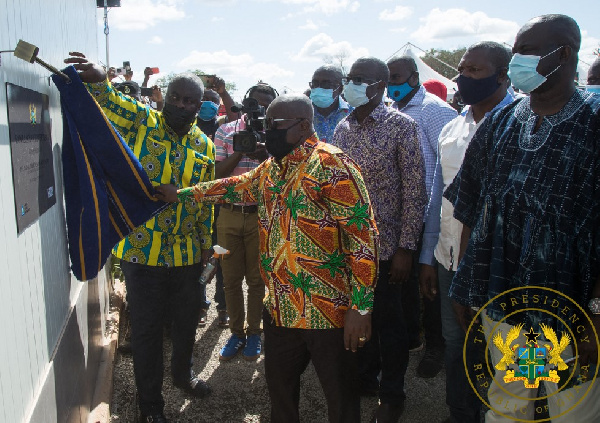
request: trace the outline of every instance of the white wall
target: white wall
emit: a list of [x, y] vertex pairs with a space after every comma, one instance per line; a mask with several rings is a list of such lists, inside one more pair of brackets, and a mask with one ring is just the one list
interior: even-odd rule
[[[61, 380], [54, 372], [53, 360], [59, 349], [59, 341], [69, 319], [76, 321], [84, 356], [82, 361], [86, 367], [94, 364], [88, 362], [90, 333], [101, 331], [101, 327], [89, 327], [89, 303], [99, 303], [101, 311], [106, 311], [105, 278], [95, 286], [77, 282], [70, 273], [65, 228], [60, 150], [62, 142], [62, 122], [58, 92], [48, 80], [49, 72], [37, 64], [29, 64], [5, 52], [1, 55], [0, 76], [0, 334], [0, 422], [11, 422], [27, 421], [40, 397], [46, 389], [60, 390], [66, 387], [48, 385], [48, 380]], [[57, 202], [31, 226], [18, 236], [15, 215], [5, 82], [11, 83], [49, 95]], [[96, 5], [94, 0], [0, 0], [0, 50], [13, 50], [20, 38], [40, 47], [39, 58], [60, 68], [64, 67], [63, 60], [72, 50], [86, 52], [92, 60], [96, 60], [98, 51]], [[44, 421], [55, 421], [61, 414], [54, 410], [47, 410]], [[66, 397], [55, 393], [54, 397]]]

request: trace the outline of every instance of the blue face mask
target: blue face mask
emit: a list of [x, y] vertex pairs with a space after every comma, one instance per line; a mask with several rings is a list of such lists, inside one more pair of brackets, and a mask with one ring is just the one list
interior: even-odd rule
[[600, 85], [587, 85], [586, 87], [586, 91], [597, 94], [600, 94]]
[[200, 112], [199, 110], [198, 116], [201, 120], [208, 121], [212, 120], [217, 114], [219, 107], [219, 105], [213, 102], [209, 101], [203, 101], [201, 105]]
[[332, 89], [325, 89], [320, 87], [311, 89], [310, 99], [316, 107], [321, 108], [326, 108], [332, 105], [337, 97], [334, 98], [333, 94], [334, 90]]
[[393, 85], [389, 84], [387, 88], [388, 97], [395, 101], [400, 101], [416, 87], [412, 87], [406, 82], [400, 85]]
[[529, 93], [541, 86], [546, 81], [548, 77], [560, 68], [560, 64], [551, 72], [545, 76], [542, 75], [537, 72], [537, 67], [541, 59], [549, 56], [564, 46], [562, 46], [542, 57], [534, 55], [524, 55], [517, 53], [514, 54], [509, 64], [508, 75], [514, 87], [525, 93]]

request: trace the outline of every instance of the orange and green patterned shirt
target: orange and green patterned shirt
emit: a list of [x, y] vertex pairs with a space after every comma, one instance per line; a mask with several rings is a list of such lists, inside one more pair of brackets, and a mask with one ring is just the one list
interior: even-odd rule
[[276, 325], [293, 328], [316, 329], [342, 328], [344, 324], [344, 316], [347, 309], [372, 310], [375, 283], [378, 269], [378, 234], [369, 198], [359, 167], [340, 149], [321, 142], [314, 135], [288, 154], [279, 164], [272, 157], [254, 169], [241, 175], [204, 183], [179, 191], [180, 201], [217, 202], [257, 202], [259, 216], [260, 262], [261, 273], [268, 289], [264, 302]]

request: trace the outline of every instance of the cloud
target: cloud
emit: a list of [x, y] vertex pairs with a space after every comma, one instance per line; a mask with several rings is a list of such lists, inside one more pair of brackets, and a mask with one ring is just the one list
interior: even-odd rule
[[417, 41], [428, 42], [446, 40], [453, 38], [467, 37], [472, 40], [486, 40], [512, 43], [519, 28], [519, 26], [516, 22], [490, 17], [483, 12], [478, 11], [471, 13], [462, 9], [450, 9], [443, 11], [438, 8], [433, 8], [426, 17], [420, 19], [422, 25], [410, 36]]
[[172, 21], [184, 19], [185, 14], [181, 6], [181, 0], [128, 0], [122, 2], [122, 6], [118, 8], [112, 8], [109, 14], [109, 24], [121, 30], [143, 30], [156, 25], [162, 21]]
[[390, 21], [397, 21], [405, 19], [412, 15], [413, 11], [413, 7], [403, 6], [395, 6], [395, 9], [391, 10], [386, 9], [381, 12], [379, 16], [379, 20]]
[[318, 27], [311, 19], [307, 19], [306, 24], [298, 27], [300, 28], [298, 29], [309, 30], [317, 30], [318, 28]]
[[324, 33], [319, 33], [307, 41], [296, 56], [291, 57], [293, 60], [305, 62], [320, 62], [332, 60], [334, 64], [339, 64], [339, 56], [343, 56], [344, 67], [350, 64], [357, 58], [369, 54], [368, 48], [358, 47], [352, 46], [348, 41], [342, 41], [336, 42], [328, 35]]
[[156, 36], [152, 36], [150, 40], [148, 42], [149, 44], [153, 44], [158, 45], [164, 44], [164, 42], [162, 38], [161, 37], [154, 35]]
[[[319, 13], [327, 15], [331, 15], [345, 11], [356, 12], [360, 6], [360, 2], [353, 0], [282, 0], [281, 2], [285, 4], [304, 5], [300, 13]], [[286, 17], [293, 17], [294, 13], [290, 13]]]
[[212, 17], [211, 20], [211, 22], [220, 22], [224, 21], [224, 18], [222, 17]]
[[255, 62], [252, 56], [246, 53], [238, 55], [231, 54], [225, 50], [217, 51], [201, 51], [193, 50], [189, 55], [176, 64], [183, 70], [190, 69], [199, 69], [210, 74], [214, 73], [222, 77], [227, 80], [235, 80], [241, 77], [250, 77], [257, 80], [260, 79], [266, 80], [278, 77], [289, 77], [293, 76], [293, 72], [282, 68], [274, 63]]

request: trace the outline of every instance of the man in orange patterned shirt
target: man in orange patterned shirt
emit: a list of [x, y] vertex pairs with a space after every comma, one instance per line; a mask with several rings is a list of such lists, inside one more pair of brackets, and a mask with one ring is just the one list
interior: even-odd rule
[[337, 148], [319, 141], [313, 128], [313, 109], [310, 100], [302, 95], [284, 95], [275, 99], [266, 112], [266, 145], [271, 157], [256, 168], [242, 175], [201, 184], [177, 192], [173, 186], [158, 187], [160, 197], [170, 201], [233, 202], [254, 201], [258, 203], [260, 241], [261, 273], [268, 290], [263, 321], [265, 341], [265, 372], [271, 400], [271, 422], [299, 422], [298, 407], [300, 377], [311, 358], [328, 401], [329, 422], [358, 422], [360, 418], [360, 401], [354, 386], [356, 367], [354, 352], [370, 338], [371, 326], [370, 316], [378, 267], [378, 235], [370, 202], [359, 167], [347, 155]]

